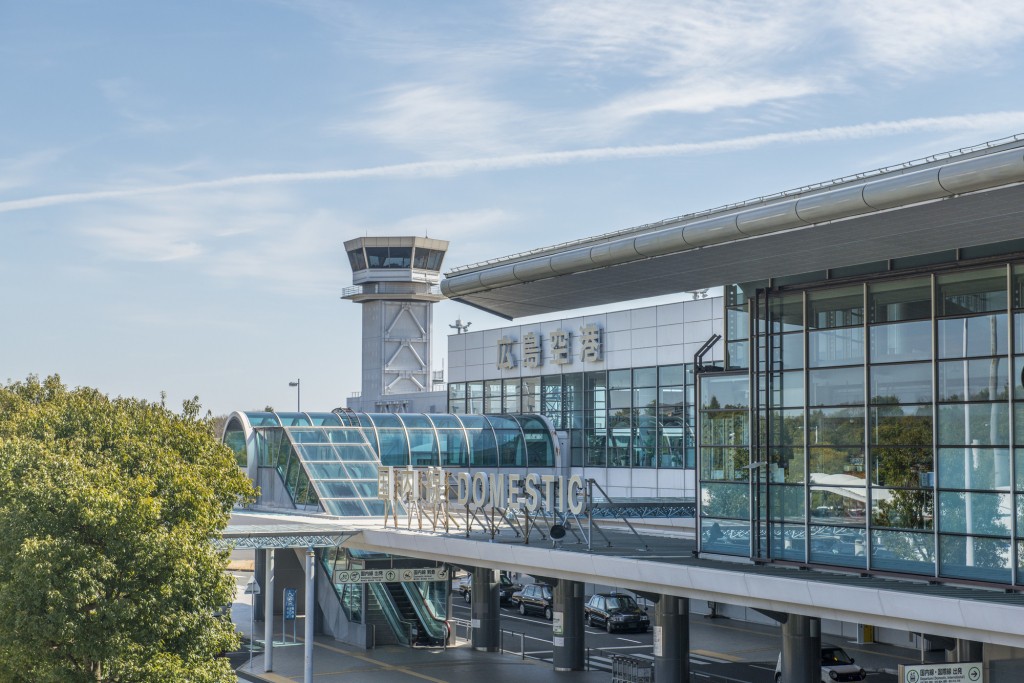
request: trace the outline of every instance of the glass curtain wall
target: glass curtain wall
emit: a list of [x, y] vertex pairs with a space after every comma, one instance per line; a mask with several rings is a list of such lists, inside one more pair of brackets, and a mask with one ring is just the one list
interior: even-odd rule
[[[706, 550], [711, 534], [719, 538], [715, 552], [746, 554], [717, 535], [733, 527], [745, 503], [740, 491], [756, 496], [749, 512], [765, 543], [764, 556], [779, 559], [999, 583], [1021, 583], [1024, 558], [1024, 466], [1017, 451], [1024, 442], [1024, 265], [996, 265], [802, 291], [762, 291], [749, 302], [757, 322], [753, 341], [754, 372], [749, 376], [701, 375], [701, 468], [702, 532]], [[741, 412], [729, 382], [753, 381], [752, 450], [739, 454], [744, 444], [733, 435]], [[748, 475], [758, 480], [749, 488], [736, 482]]]
[[696, 459], [695, 425], [696, 420], [694, 372], [692, 364], [673, 365], [498, 380], [451, 383], [448, 390], [449, 412], [456, 414], [507, 414], [517, 411], [544, 414], [557, 428], [569, 432], [572, 465], [592, 467], [694, 468]]
[[716, 374], [701, 375], [700, 472], [700, 509], [702, 548], [704, 552], [720, 553], [747, 556], [750, 552], [750, 523], [751, 515], [749, 451], [750, 442], [749, 417], [749, 379], [747, 374]]

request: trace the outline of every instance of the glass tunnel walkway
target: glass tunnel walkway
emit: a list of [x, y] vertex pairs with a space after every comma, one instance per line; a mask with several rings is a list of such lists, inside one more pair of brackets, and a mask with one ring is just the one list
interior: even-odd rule
[[[558, 438], [547, 419], [540, 415], [371, 414], [341, 411], [328, 413], [286, 412], [237, 412], [228, 417], [223, 440], [235, 452], [237, 461], [257, 484], [274, 475], [295, 511], [347, 517], [383, 517], [384, 502], [378, 499], [378, 466], [553, 468]], [[400, 568], [404, 558], [334, 547], [320, 557], [347, 620], [356, 624], [386, 624], [395, 641], [404, 645], [441, 643], [447, 638], [446, 614], [447, 589], [445, 582], [382, 582], [365, 584], [368, 590], [364, 597], [363, 584], [334, 582], [337, 572], [359, 569]], [[410, 561], [420, 567], [423, 561]]]

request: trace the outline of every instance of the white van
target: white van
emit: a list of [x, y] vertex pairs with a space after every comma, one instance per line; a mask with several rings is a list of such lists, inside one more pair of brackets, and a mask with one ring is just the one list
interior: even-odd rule
[[[821, 683], [860, 681], [865, 680], [867, 675], [864, 669], [854, 664], [854, 660], [840, 647], [825, 644], [821, 649]], [[779, 683], [782, 676], [782, 656], [780, 652], [775, 670], [774, 680]]]

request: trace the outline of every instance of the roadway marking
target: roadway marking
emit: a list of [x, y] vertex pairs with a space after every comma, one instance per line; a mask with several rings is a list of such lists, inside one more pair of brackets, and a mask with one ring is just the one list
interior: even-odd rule
[[744, 661], [743, 658], [733, 655], [700, 649], [693, 649], [690, 653], [691, 655], [695, 654], [725, 662], [740, 662]]
[[641, 641], [640, 641], [619, 637], [617, 639], [622, 641], [640, 644], [643, 642]]

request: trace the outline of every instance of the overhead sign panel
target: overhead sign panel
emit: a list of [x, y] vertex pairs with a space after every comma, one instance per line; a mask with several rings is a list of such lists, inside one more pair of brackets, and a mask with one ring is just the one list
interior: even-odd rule
[[334, 582], [338, 584], [352, 583], [397, 582], [442, 581], [450, 579], [448, 567], [429, 567], [423, 568], [373, 569], [340, 571], [336, 572], [333, 577]]

